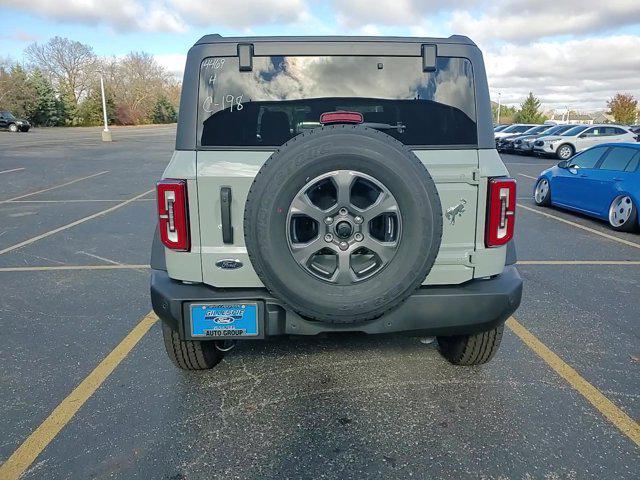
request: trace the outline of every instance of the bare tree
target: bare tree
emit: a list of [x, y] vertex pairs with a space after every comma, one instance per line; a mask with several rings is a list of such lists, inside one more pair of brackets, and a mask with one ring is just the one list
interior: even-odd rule
[[114, 90], [119, 110], [126, 109], [126, 112], [122, 112], [123, 116], [128, 116], [133, 123], [143, 123], [149, 121], [153, 109], [159, 97], [163, 96], [168, 86], [172, 84], [170, 75], [158, 64], [152, 55], [144, 52], [132, 52], [118, 62], [117, 77]]
[[40, 69], [62, 95], [72, 100], [75, 106], [84, 98], [96, 73], [97, 60], [92, 48], [79, 42], [56, 36], [50, 39], [47, 43], [41, 44], [35, 43], [30, 45], [25, 51], [26, 56], [32, 65]]

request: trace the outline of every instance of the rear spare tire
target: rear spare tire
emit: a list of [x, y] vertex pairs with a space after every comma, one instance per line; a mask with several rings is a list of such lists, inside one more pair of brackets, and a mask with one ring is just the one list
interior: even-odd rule
[[374, 318], [399, 305], [421, 284], [433, 266], [440, 245], [442, 233], [442, 210], [435, 184], [422, 162], [403, 144], [382, 132], [361, 126], [335, 125], [322, 127], [297, 136], [278, 149], [260, 169], [247, 196], [244, 218], [245, 243], [254, 269], [266, 287], [288, 307], [308, 318], [333, 323], [352, 323]]

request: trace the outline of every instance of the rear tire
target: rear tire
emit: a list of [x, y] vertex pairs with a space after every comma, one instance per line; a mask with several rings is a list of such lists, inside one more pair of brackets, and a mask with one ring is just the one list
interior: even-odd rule
[[504, 323], [499, 326], [491, 330], [471, 335], [462, 335], [437, 338], [442, 356], [454, 365], [467, 366], [481, 365], [491, 360], [498, 350], [501, 342], [504, 328]]
[[610, 227], [616, 231], [631, 232], [635, 231], [638, 226], [638, 210], [630, 196], [622, 195], [615, 198], [612, 202], [610, 206], [608, 218]]
[[551, 193], [549, 181], [545, 178], [540, 178], [537, 183], [534, 192], [534, 202], [539, 206], [549, 206], [551, 203]]
[[222, 360], [224, 353], [216, 348], [215, 341], [192, 341], [180, 339], [179, 334], [172, 329], [167, 325], [162, 323], [162, 331], [166, 350], [169, 357], [176, 366], [184, 370], [204, 370], [213, 368]]
[[8, 128], [10, 132], [14, 133], [17, 132], [18, 132], [18, 128], [16, 124], [10, 124]]

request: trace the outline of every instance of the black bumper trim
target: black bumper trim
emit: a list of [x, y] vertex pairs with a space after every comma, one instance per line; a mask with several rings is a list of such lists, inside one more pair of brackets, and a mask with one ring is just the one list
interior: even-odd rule
[[474, 280], [457, 286], [433, 286], [421, 287], [399, 307], [377, 319], [353, 324], [332, 324], [304, 319], [294, 312], [287, 310], [264, 288], [239, 289], [235, 288], [215, 288], [202, 284], [186, 284], [170, 279], [165, 271], [153, 270], [151, 276], [151, 296], [153, 308], [157, 315], [184, 339], [190, 339], [185, 320], [190, 302], [202, 302], [209, 303], [242, 300], [263, 302], [265, 315], [265, 336], [288, 335], [314, 335], [339, 332], [361, 332], [369, 334], [402, 333], [416, 335], [453, 335], [474, 333], [494, 328], [504, 322], [519, 306], [522, 293], [522, 280], [515, 266], [506, 266], [502, 274], [485, 280]]

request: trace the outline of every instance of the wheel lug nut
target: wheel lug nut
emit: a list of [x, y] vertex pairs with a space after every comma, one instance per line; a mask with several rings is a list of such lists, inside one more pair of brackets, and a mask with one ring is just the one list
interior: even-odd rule
[[354, 239], [359, 242], [363, 240], [363, 234], [358, 232], [354, 235]]
[[357, 216], [354, 218], [354, 222], [357, 224], [359, 224], [363, 223], [363, 217], [359, 216]]
[[339, 214], [343, 216], [347, 215], [348, 213], [347, 209], [346, 208], [342, 208], [339, 210]]
[[330, 216], [324, 219], [325, 224], [330, 225], [332, 224], [334, 220], [332, 216], [331, 218]]
[[339, 247], [343, 251], [348, 249], [349, 246], [348, 243], [343, 241], [344, 242], [340, 242]]
[[325, 233], [324, 240], [329, 243], [333, 241], [333, 235], [331, 233], [327, 233], [326, 235]]

